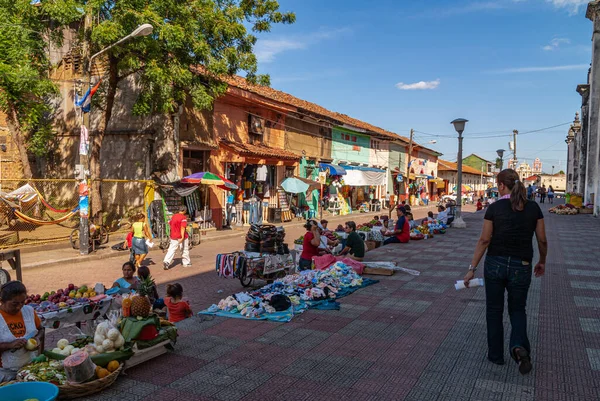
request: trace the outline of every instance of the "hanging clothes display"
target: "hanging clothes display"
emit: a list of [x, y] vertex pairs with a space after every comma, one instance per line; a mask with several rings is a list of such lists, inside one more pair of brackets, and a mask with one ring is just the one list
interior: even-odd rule
[[218, 254], [216, 257], [216, 269], [218, 276], [226, 278], [239, 278], [239, 273], [246, 263], [246, 257], [239, 253], [233, 253], [231, 254]]

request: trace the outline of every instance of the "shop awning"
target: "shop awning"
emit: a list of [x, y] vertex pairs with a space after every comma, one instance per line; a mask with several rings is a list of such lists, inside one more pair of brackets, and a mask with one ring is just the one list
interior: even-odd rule
[[320, 188], [320, 183], [312, 180], [300, 177], [288, 177], [281, 183], [281, 187], [287, 192], [292, 193], [306, 193], [307, 191], [311, 192]]
[[344, 184], [351, 186], [374, 186], [385, 185], [387, 181], [385, 170], [370, 167], [352, 166], [344, 166], [347, 174], [344, 178]]
[[437, 183], [444, 183], [444, 180], [440, 178], [436, 178], [438, 177], [430, 179], [429, 180], [430, 182]]
[[331, 175], [346, 175], [346, 170], [342, 167], [338, 165], [326, 163], [320, 163], [320, 171], [329, 171], [330, 176]]

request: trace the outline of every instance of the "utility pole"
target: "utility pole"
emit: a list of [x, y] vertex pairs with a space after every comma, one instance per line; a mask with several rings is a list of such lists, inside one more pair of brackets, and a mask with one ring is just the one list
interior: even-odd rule
[[514, 129], [516, 130], [513, 130], [513, 158], [515, 166], [515, 171], [517, 168], [517, 140], [518, 130]]
[[410, 133], [409, 148], [407, 160], [406, 175], [406, 194], [408, 197], [408, 201], [410, 205], [409, 181], [410, 169], [411, 156], [412, 158], [413, 144], [414, 131], [411, 127]]

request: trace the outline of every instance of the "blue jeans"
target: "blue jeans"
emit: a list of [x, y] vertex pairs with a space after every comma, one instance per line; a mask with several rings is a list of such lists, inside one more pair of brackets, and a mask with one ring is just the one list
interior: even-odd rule
[[497, 363], [504, 361], [504, 350], [503, 315], [505, 298], [504, 293], [508, 291], [508, 310], [512, 328], [509, 345], [512, 358], [516, 360], [514, 353], [515, 348], [524, 348], [530, 354], [530, 345], [527, 335], [527, 318], [525, 310], [528, 292], [531, 283], [532, 269], [531, 263], [523, 261], [519, 258], [496, 256], [487, 256], [485, 260], [484, 269], [486, 300], [486, 310], [488, 353], [488, 359]]
[[396, 236], [392, 236], [386, 239], [385, 238], [383, 245], [385, 245], [397, 243], [401, 243], [401, 242]]
[[300, 258], [298, 266], [298, 270], [301, 271], [307, 270], [311, 270], [312, 266], [312, 260], [311, 260]]

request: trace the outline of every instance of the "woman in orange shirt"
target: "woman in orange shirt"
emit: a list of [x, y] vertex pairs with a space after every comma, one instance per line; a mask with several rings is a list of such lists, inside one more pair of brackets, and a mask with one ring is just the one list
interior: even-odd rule
[[34, 356], [33, 350], [25, 348], [29, 338], [35, 338], [39, 350], [43, 349], [44, 330], [39, 317], [32, 307], [24, 304], [27, 297], [26, 287], [19, 281], [11, 281], [0, 287], [0, 382], [9, 381], [14, 379], [18, 370], [31, 362]]

